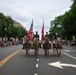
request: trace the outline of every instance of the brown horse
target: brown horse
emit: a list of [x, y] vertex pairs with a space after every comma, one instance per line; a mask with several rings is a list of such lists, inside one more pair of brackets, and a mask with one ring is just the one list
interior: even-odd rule
[[50, 45], [49, 40], [46, 36], [45, 38], [45, 42], [43, 44], [43, 49], [45, 50], [45, 54], [48, 55], [49, 55], [49, 53]]
[[61, 51], [60, 40], [60, 38], [57, 38], [55, 44], [56, 49], [58, 57], [59, 55], [60, 57]]
[[38, 38], [34, 38], [34, 43], [33, 44], [35, 55], [38, 55], [39, 49], [39, 43], [37, 39]]
[[24, 49], [26, 49], [26, 55], [28, 55], [28, 51], [30, 47], [30, 43], [28, 38], [26, 38], [24, 45]]

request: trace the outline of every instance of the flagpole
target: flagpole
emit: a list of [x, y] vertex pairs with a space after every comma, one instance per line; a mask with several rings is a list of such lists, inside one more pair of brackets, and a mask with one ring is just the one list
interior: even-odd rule
[[33, 37], [33, 17], [32, 20], [32, 24], [31, 22], [32, 27], [32, 31], [30, 40], [32, 41]]

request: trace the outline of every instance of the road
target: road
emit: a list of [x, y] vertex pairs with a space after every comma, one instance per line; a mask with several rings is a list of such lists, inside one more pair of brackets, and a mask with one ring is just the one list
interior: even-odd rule
[[40, 56], [36, 57], [35, 58], [34, 51], [33, 49], [30, 49], [29, 54], [27, 57], [25, 54], [25, 50], [22, 50], [22, 45], [17, 45], [15, 46], [10, 46], [2, 48], [0, 48], [0, 75], [76, 75], [76, 47], [70, 46], [63, 46], [62, 53], [61, 51], [61, 55], [62, 56], [58, 57], [54, 54], [53, 53], [52, 49], [50, 49], [50, 56], [48, 57], [44, 55], [44, 50], [42, 49], [39, 50], [39, 55]]

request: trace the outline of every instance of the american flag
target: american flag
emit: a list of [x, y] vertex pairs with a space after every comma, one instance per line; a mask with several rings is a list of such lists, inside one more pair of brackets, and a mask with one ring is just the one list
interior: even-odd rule
[[27, 34], [27, 35], [31, 41], [33, 37], [33, 19], [29, 30]]
[[44, 21], [43, 19], [42, 29], [41, 36], [41, 40], [44, 40]]

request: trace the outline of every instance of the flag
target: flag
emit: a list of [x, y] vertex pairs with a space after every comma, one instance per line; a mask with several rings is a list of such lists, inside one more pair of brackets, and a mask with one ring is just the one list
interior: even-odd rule
[[44, 21], [43, 19], [42, 29], [41, 36], [41, 40], [44, 40]]
[[27, 35], [31, 41], [33, 37], [33, 19], [29, 30], [27, 34]]

